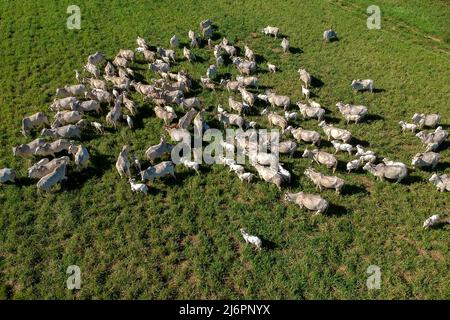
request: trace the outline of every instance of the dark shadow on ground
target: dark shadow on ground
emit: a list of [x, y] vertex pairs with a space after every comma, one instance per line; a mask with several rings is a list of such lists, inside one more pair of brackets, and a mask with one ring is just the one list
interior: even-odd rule
[[366, 189], [358, 185], [356, 185], [346, 184], [343, 188], [341, 193], [343, 196], [348, 195], [363, 194], [368, 195], [369, 193]]
[[336, 204], [330, 203], [327, 211], [325, 214], [329, 216], [342, 216], [348, 214], [348, 210], [344, 207]]

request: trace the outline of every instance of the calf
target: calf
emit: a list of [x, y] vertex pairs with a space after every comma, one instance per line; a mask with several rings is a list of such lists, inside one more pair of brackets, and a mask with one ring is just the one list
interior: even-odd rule
[[262, 248], [262, 241], [259, 237], [251, 235], [243, 228], [241, 228], [240, 231], [246, 243], [249, 244], [249, 243], [253, 245], [259, 250], [263, 249]]

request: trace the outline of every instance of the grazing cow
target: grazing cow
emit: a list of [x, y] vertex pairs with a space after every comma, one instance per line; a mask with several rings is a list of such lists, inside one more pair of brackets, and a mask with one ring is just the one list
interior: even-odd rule
[[367, 163], [362, 169], [368, 171], [383, 182], [385, 178], [390, 179], [395, 179], [397, 184], [402, 181], [406, 177], [408, 173], [406, 166], [398, 165], [387, 165], [383, 163], [376, 165], [371, 163]]
[[101, 123], [97, 122], [91, 122], [90, 125], [97, 130], [98, 133], [103, 134], [105, 133], [104, 127]]
[[450, 223], [450, 220], [446, 221], [443, 219], [441, 219], [440, 215], [436, 214], [435, 214], [425, 220], [423, 224], [423, 228], [425, 229], [429, 229], [435, 226], [440, 225], [446, 223]]
[[139, 48], [149, 49], [149, 46], [144, 38], [138, 36], [136, 40], [136, 42]]
[[88, 63], [91, 64], [96, 65], [101, 63], [105, 61], [105, 57], [102, 53], [98, 52], [97, 52], [93, 54], [88, 56]]
[[125, 58], [120, 56], [116, 56], [112, 63], [114, 66], [119, 67], [127, 68], [129, 65], [129, 61]]
[[52, 172], [46, 175], [39, 180], [37, 184], [38, 192], [39, 193], [43, 191], [45, 192], [49, 192], [50, 191], [52, 187], [66, 179], [66, 164], [64, 163], [59, 166], [55, 168]]
[[200, 22], [200, 30], [204, 30], [206, 28], [211, 27], [213, 23], [210, 19], [207, 19]]
[[50, 161], [48, 160], [50, 159], [45, 158], [41, 160], [28, 169], [28, 177], [31, 178], [36, 179], [40, 179], [54, 171], [55, 169], [63, 164], [67, 166], [70, 162], [70, 158], [66, 156], [62, 156], [64, 157], [54, 159]]
[[94, 89], [90, 92], [87, 92], [85, 95], [86, 98], [98, 101], [100, 103], [106, 103], [111, 104], [113, 101], [113, 95], [109, 92], [104, 90], [98, 89]]
[[184, 115], [184, 116], [179, 119], [178, 126], [179, 128], [186, 129], [189, 127], [193, 120], [196, 113], [196, 110], [192, 108]]
[[415, 167], [430, 167], [434, 169], [438, 163], [440, 159], [440, 155], [439, 153], [431, 152], [426, 152], [424, 153], [418, 153], [413, 157], [412, 162], [412, 166]]
[[74, 161], [78, 169], [80, 169], [85, 168], [88, 164], [90, 156], [88, 150], [83, 146], [81, 145], [77, 146], [73, 145], [69, 148], [68, 153], [73, 155], [74, 157]]
[[216, 77], [217, 73], [217, 69], [216, 65], [210, 65], [208, 69], [207, 70], [206, 74], [207, 78], [212, 79], [214, 79]]
[[252, 235], [251, 235], [243, 228], [241, 228], [240, 231], [246, 243], [249, 244], [249, 243], [253, 245], [259, 250], [261, 251], [262, 249], [262, 241], [259, 237]]
[[254, 166], [258, 173], [261, 178], [265, 181], [276, 185], [279, 190], [281, 191], [281, 187], [284, 182], [285, 182], [285, 178], [276, 170], [270, 167], [266, 167], [258, 164], [255, 164]]
[[[253, 76], [245, 76], [247, 77], [241, 76], [237, 76], [236, 79], [236, 81], [241, 85], [239, 86], [248, 87], [250, 86], [256, 88], [258, 91], [259, 86], [259, 82], [257, 77]], [[239, 89], [238, 87], [237, 89]]]
[[338, 39], [335, 31], [331, 29], [330, 29], [323, 31], [323, 40], [326, 42], [330, 42]]
[[77, 109], [79, 106], [79, 101], [74, 97], [66, 97], [68, 98], [59, 99], [55, 99], [49, 109], [52, 111], [54, 111], [73, 110]]
[[336, 193], [340, 194], [343, 187], [344, 187], [345, 183], [343, 179], [333, 176], [326, 176], [321, 173], [316, 171], [312, 168], [307, 168], [304, 173], [316, 186], [316, 190], [322, 191], [322, 187], [328, 189], [335, 189]]
[[106, 116], [106, 123], [111, 126], [115, 127], [116, 129], [119, 122], [119, 121], [122, 117], [122, 106], [123, 96], [119, 96], [119, 97], [116, 101], [113, 108], [110, 110]]
[[279, 28], [270, 26], [268, 26], [264, 28], [263, 27], [262, 32], [266, 35], [273, 35], [276, 39], [277, 37], [279, 32]]
[[374, 81], [370, 79], [360, 80], [362, 79], [358, 79], [352, 81], [351, 85], [354, 91], [367, 91], [373, 92], [374, 82]]
[[79, 96], [84, 95], [87, 90], [84, 84], [78, 84], [78, 85], [66, 86], [63, 88], [58, 88], [56, 91], [56, 96], [60, 98], [65, 98], [71, 96]]
[[302, 141], [311, 143], [318, 147], [319, 145], [320, 147], [321, 138], [320, 134], [316, 131], [306, 130], [300, 127], [290, 130], [293, 136], [298, 142]]
[[221, 85], [222, 85], [229, 91], [227, 92], [234, 91], [238, 91], [240, 87], [241, 89], [242, 84], [238, 81], [232, 81], [224, 79], [221, 79], [220, 84]]
[[[153, 63], [156, 61], [157, 56], [156, 52], [148, 50], [149, 49], [141, 48], [137, 48], [136, 51], [142, 53], [146, 62]], [[110, 74], [107, 75], [114, 75], [114, 73]]]
[[284, 53], [288, 53], [289, 51], [290, 44], [287, 38], [283, 38], [282, 43], [281, 41], [281, 46], [283, 50]]
[[135, 54], [133, 50], [125, 49], [120, 49], [119, 52], [117, 56], [125, 59], [130, 61], [134, 61], [135, 59]]
[[275, 93], [271, 92], [267, 92], [268, 100], [272, 107], [283, 107], [285, 111], [286, 110], [288, 109], [291, 103], [291, 101], [289, 97], [287, 96], [276, 95]]
[[37, 139], [27, 144], [22, 144], [13, 148], [13, 155], [16, 156], [25, 157], [29, 157], [33, 156], [36, 151], [38, 147], [44, 146], [47, 142], [43, 139]]
[[240, 88], [238, 89], [241, 94], [243, 101], [249, 105], [251, 107], [253, 107], [254, 103], [255, 103], [256, 97], [254, 94], [248, 91], [244, 88]]
[[65, 125], [72, 124], [76, 123], [81, 120], [83, 116], [82, 112], [76, 111], [58, 111], [54, 117], [55, 119], [50, 127], [55, 128], [60, 127]]
[[429, 182], [430, 182], [437, 187], [437, 188], [440, 192], [449, 191], [450, 191], [450, 176], [449, 176], [446, 174], [439, 175], [435, 173], [430, 177]]
[[427, 152], [435, 150], [448, 138], [448, 132], [440, 127], [438, 127], [435, 131], [431, 133], [427, 133], [423, 131], [420, 132], [416, 134], [416, 137], [420, 138], [423, 144], [427, 146], [426, 151]]
[[126, 177], [130, 178], [131, 177], [130, 168], [130, 163], [128, 159], [128, 158], [130, 147], [129, 145], [124, 145], [126, 146], [123, 146], [121, 151], [116, 162], [116, 168], [121, 178]]
[[[292, 157], [294, 154], [296, 150], [298, 145], [295, 141], [287, 140], [288, 141], [283, 141], [278, 144], [278, 152], [281, 154], [288, 154]], [[272, 148], [271, 149], [272, 151]]]
[[311, 93], [310, 89], [306, 88], [305, 86], [301, 85], [301, 89], [302, 97], [304, 97], [309, 100], [310, 99]]
[[244, 104], [242, 102], [236, 101], [231, 95], [228, 100], [228, 103], [231, 110], [238, 112], [239, 115], [242, 115], [242, 113], [245, 113], [246, 109]]
[[213, 34], [213, 30], [211, 26], [207, 26], [209, 27], [204, 28], [202, 31], [203, 38], [206, 39], [210, 40], [212, 38]]
[[37, 147], [34, 153], [36, 155], [45, 157], [50, 155], [54, 157], [56, 153], [59, 153], [63, 151], [68, 151], [71, 145], [70, 141], [66, 139], [60, 139], [50, 143], [45, 143], [44, 145]]
[[370, 150], [364, 150], [362, 146], [358, 144], [359, 145], [356, 145], [357, 152], [356, 152], [355, 156], [360, 157], [362, 156], [373, 155], [375, 156], [375, 152], [374, 152]]
[[244, 46], [245, 52], [245, 56], [247, 59], [251, 61], [255, 61], [255, 55], [253, 51], [246, 45]]
[[285, 192], [285, 201], [293, 202], [298, 205], [301, 209], [304, 207], [311, 211], [315, 211], [315, 215], [322, 214], [326, 212], [329, 206], [329, 202], [324, 199], [318, 195], [308, 194], [303, 192], [293, 193]]
[[82, 112], [90, 112], [95, 111], [98, 115], [102, 110], [99, 102], [95, 100], [86, 100], [88, 101], [83, 101], [79, 106], [79, 111]]
[[88, 62], [84, 67], [85, 70], [91, 74], [96, 78], [98, 78], [100, 75], [100, 71], [98, 67], [94, 64]]
[[319, 123], [319, 125], [323, 130], [327, 137], [327, 138], [329, 142], [331, 138], [342, 141], [347, 144], [352, 138], [352, 134], [348, 131], [344, 129], [337, 128], [330, 124], [328, 124], [324, 121], [323, 121]]
[[320, 123], [323, 119], [326, 110], [320, 107], [313, 107], [307, 104], [302, 103], [298, 101], [297, 105], [299, 108], [302, 115], [303, 119], [317, 118], [317, 119]]
[[5, 183], [8, 182], [14, 183], [16, 181], [14, 181], [16, 177], [16, 173], [13, 169], [7, 168], [3, 168], [5, 169], [0, 169], [0, 186]]
[[230, 125], [235, 125], [239, 127], [241, 129], [243, 129], [245, 125], [245, 119], [241, 116], [237, 114], [230, 114], [225, 111], [223, 111], [218, 113], [218, 117], [219, 121], [223, 123], [224, 127], [226, 128]]
[[419, 129], [421, 129], [425, 126], [427, 127], [434, 128], [438, 125], [441, 119], [440, 115], [438, 114], [421, 114], [415, 113], [412, 118], [412, 120], [415, 124], [419, 126]]
[[184, 47], [183, 50], [183, 55], [188, 61], [192, 63], [194, 60], [195, 62], [195, 57], [193, 53], [186, 47]]
[[151, 181], [152, 183], [155, 178], [164, 177], [168, 175], [171, 175], [175, 180], [176, 178], [174, 171], [174, 165], [172, 161], [166, 161], [150, 167], [144, 171], [141, 172], [141, 175], [142, 181], [147, 180]]
[[177, 118], [177, 116], [175, 112], [172, 108], [167, 106], [163, 108], [163, 107], [156, 106], [154, 109], [157, 118], [161, 119], [164, 121], [165, 125], [169, 125], [173, 120]]
[[206, 90], [206, 89], [210, 90], [215, 91], [216, 86], [212, 79], [205, 77], [201, 77], [200, 79], [202, 87]]
[[178, 37], [175, 35], [173, 35], [170, 39], [170, 45], [172, 48], [176, 48], [178, 47], [180, 42], [179, 41]]
[[316, 162], [317, 164], [321, 164], [325, 165], [328, 169], [332, 169], [334, 174], [337, 167], [338, 162], [336, 158], [332, 155], [326, 152], [315, 149], [311, 151], [306, 148], [302, 156], [304, 158], [309, 158]]
[[27, 136], [33, 128], [40, 127], [47, 125], [49, 125], [49, 122], [47, 117], [44, 113], [40, 112], [39, 112], [27, 117], [25, 117], [22, 121], [22, 128], [21, 133], [25, 136]]
[[81, 135], [79, 126], [75, 125], [67, 125], [65, 126], [56, 128], [48, 129], [43, 129], [41, 133], [42, 136], [49, 136], [54, 138], [57, 137], [72, 139], [73, 138], [81, 139]]
[[271, 125], [279, 126], [282, 130], [282, 133], [284, 133], [288, 125], [288, 123], [286, 119], [284, 117], [273, 112], [271, 112], [267, 114], [267, 116], [268, 120]]
[[105, 75], [112, 76], [116, 75], [115, 74], [115, 70], [114, 65], [110, 62], [108, 62], [105, 67]]
[[310, 74], [304, 69], [301, 69], [301, 67], [298, 71], [300, 79], [305, 85], [306, 89], [307, 87], [308, 89], [311, 84], [312, 79]]
[[357, 106], [346, 104], [341, 103], [343, 102], [338, 102], [336, 105], [338, 108], [341, 114], [343, 115], [347, 122], [348, 125], [350, 121], [355, 121], [353, 122], [357, 123], [364, 117], [368, 114], [368, 110], [367, 107], [363, 106]]
[[145, 157], [152, 162], [157, 159], [162, 157], [164, 154], [169, 153], [172, 151], [173, 147], [171, 144], [167, 143], [163, 137], [160, 138], [160, 143], [156, 145], [152, 146], [145, 151]]
[[123, 103], [126, 108], [130, 112], [132, 116], [136, 116], [138, 112], [138, 107], [137, 103], [130, 99], [128, 97], [127, 93], [123, 93]]

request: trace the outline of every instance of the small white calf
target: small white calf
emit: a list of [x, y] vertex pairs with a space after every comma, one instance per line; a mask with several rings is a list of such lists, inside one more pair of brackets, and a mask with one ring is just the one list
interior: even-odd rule
[[352, 153], [353, 149], [354, 149], [352, 145], [345, 143], [340, 143], [339, 141], [335, 140], [331, 141], [335, 149], [335, 154], [340, 151], [348, 152], [350, 156]]
[[131, 179], [130, 177], [129, 181], [131, 188], [132, 192], [142, 193], [146, 195], [147, 195], [148, 191], [148, 187], [146, 184], [140, 183], [135, 183], [134, 179]]
[[262, 241], [259, 237], [252, 235], [251, 235], [243, 228], [241, 228], [240, 231], [244, 239], [247, 244], [249, 243], [253, 245], [259, 250], [263, 249], [262, 248]]
[[399, 121], [399, 125], [401, 126], [402, 132], [406, 132], [404, 131], [409, 130], [414, 134], [418, 127], [418, 125], [413, 123], [414, 124], [407, 123], [403, 121]]

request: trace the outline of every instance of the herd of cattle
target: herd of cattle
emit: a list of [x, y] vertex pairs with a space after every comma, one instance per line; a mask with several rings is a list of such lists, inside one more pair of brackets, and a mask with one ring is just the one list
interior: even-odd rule
[[[28, 169], [29, 178], [38, 180], [37, 187], [40, 192], [47, 192], [66, 178], [67, 167], [74, 164], [79, 171], [89, 164], [89, 151], [80, 143], [83, 131], [92, 130], [104, 135], [105, 126], [116, 128], [123, 123], [133, 129], [135, 117], [139, 115], [140, 105], [130, 97], [130, 92], [134, 91], [142, 95], [144, 101], [152, 105], [155, 116], [163, 121], [165, 130], [173, 142], [178, 142], [190, 134], [191, 123], [194, 133], [202, 134], [209, 126], [205, 120], [205, 111], [199, 98], [191, 95], [195, 79], [185, 71], [171, 72], [171, 67], [177, 62], [176, 49], [180, 47], [180, 41], [176, 35], [169, 40], [170, 49], [150, 46], [145, 39], [138, 37], [136, 41], [138, 46], [135, 50], [121, 49], [111, 62], [101, 52], [90, 55], [84, 68], [84, 76], [75, 70], [76, 84], [56, 89], [56, 97], [49, 109], [55, 113], [52, 123], [44, 112], [39, 112], [23, 119], [21, 133], [27, 137], [36, 129], [41, 129], [41, 137], [13, 148], [14, 156], [23, 157], [42, 158]], [[408, 174], [408, 165], [385, 158], [377, 164], [379, 157], [372, 151], [363, 149], [361, 145], [352, 145], [353, 136], [350, 131], [338, 127], [325, 121], [325, 109], [311, 99], [312, 77], [303, 67], [298, 70], [303, 101], [292, 103], [290, 97], [279, 95], [273, 91], [260, 92], [258, 79], [255, 75], [263, 66], [257, 66], [254, 52], [246, 45], [242, 51], [224, 38], [219, 43], [213, 44], [214, 27], [210, 19], [200, 22], [201, 37], [191, 29], [188, 33], [190, 48], [185, 45], [182, 50], [183, 58], [192, 63], [197, 63], [193, 48], [203, 48], [213, 51], [215, 63], [208, 67], [204, 76], [199, 79], [203, 90], [223, 89], [241, 95], [241, 102], [230, 94], [227, 111], [220, 104], [214, 117], [225, 127], [234, 126], [244, 130], [260, 126], [256, 121], [247, 121], [246, 115], [255, 113], [258, 104], [267, 106], [257, 113], [265, 117], [271, 126], [279, 127], [285, 140], [279, 142], [279, 152], [293, 156], [300, 143], [311, 144], [314, 149], [305, 148], [302, 156], [335, 172], [338, 164], [336, 153], [345, 152], [356, 157], [345, 165], [348, 173], [361, 168], [381, 180], [387, 179], [401, 182]], [[438, 114], [415, 114], [411, 118], [412, 124], [400, 120], [401, 131], [415, 131], [433, 127], [434, 131], [421, 131], [415, 135], [424, 143], [424, 151], [413, 156], [411, 166], [416, 167], [435, 167], [441, 159], [437, 149], [448, 137], [448, 132], [439, 126], [440, 118]], [[140, 162], [134, 153], [130, 155], [130, 146], [124, 145], [118, 157], [116, 167], [120, 177], [127, 177], [133, 191], [147, 193], [148, 184], [136, 182], [132, 175], [133, 165], [143, 182], [170, 175], [175, 177], [175, 164], [171, 161], [164, 161], [142, 170]], [[242, 139], [238, 136], [234, 143], [223, 142], [224, 149], [235, 151], [238, 147], [249, 156], [249, 162], [262, 180], [274, 184], [279, 188], [290, 183], [291, 173], [280, 164], [277, 171], [270, 167], [273, 154], [260, 152], [253, 156], [247, 151], [254, 147], [248, 139]], [[298, 193], [285, 193], [285, 199], [317, 213], [324, 213], [329, 207], [329, 202], [317, 194]], [[346, 184], [344, 179], [319, 172], [309, 167], [304, 173], [320, 191], [331, 188], [339, 194]], [[337, 102], [337, 109], [348, 124], [362, 122], [368, 114], [368, 107]], [[317, 119], [319, 127], [335, 149], [334, 155], [319, 149], [323, 137], [319, 132], [289, 125], [298, 117], [305, 119]], [[134, 66], [137, 55], [141, 55], [153, 73], [160, 76], [147, 85], [136, 80]], [[149, 148], [145, 153], [146, 159], [153, 163], [172, 151], [173, 146], [162, 137], [160, 143]], [[221, 157], [218, 162], [229, 167], [243, 181], [251, 182], [254, 175], [233, 159]], [[434, 173], [429, 180], [441, 191], [450, 191], [450, 175]], [[240, 75], [234, 79], [220, 79], [218, 69], [226, 63], [232, 63]], [[358, 91], [374, 91], [374, 80], [352, 80], [351, 89]], [[13, 181], [17, 174], [12, 168], [0, 169], [0, 184]], [[200, 164], [189, 159], [182, 158], [181, 164], [199, 173]], [[261, 31], [266, 35], [278, 38], [279, 28], [268, 26]], [[250, 236], [243, 228], [242, 233], [246, 241], [261, 247], [261, 241], [256, 237]], [[326, 30], [323, 35], [324, 41], [329, 42], [338, 39], [334, 30]], [[88, 121], [86, 115], [99, 118], [106, 106], [110, 107], [103, 121]], [[443, 222], [436, 215], [424, 222], [424, 228]], [[280, 41], [284, 54], [289, 54], [290, 48], [289, 40], [285, 37]], [[267, 62], [267, 70], [273, 73], [278, 72], [277, 66]], [[184, 111], [184, 116], [178, 118], [176, 109]], [[264, 145], [270, 150], [270, 139], [266, 138]], [[294, 104], [298, 107], [298, 112], [289, 110]], [[294, 139], [286, 139], [290, 134]]]

